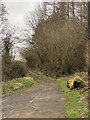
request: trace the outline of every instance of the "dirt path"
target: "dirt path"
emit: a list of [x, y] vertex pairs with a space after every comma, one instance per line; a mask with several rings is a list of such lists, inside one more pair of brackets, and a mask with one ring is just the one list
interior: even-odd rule
[[[22, 92], [20, 92], [11, 96], [10, 96], [3, 98], [2, 105], [2, 117], [5, 118], [65, 118], [65, 113], [64, 104], [66, 99], [65, 98], [61, 93], [61, 91], [59, 89], [57, 81], [51, 80], [51, 78], [43, 76], [44, 75], [34, 75], [32, 74], [33, 78], [38, 80], [39, 84], [36, 86]], [[39, 81], [41, 80], [42, 82]]]

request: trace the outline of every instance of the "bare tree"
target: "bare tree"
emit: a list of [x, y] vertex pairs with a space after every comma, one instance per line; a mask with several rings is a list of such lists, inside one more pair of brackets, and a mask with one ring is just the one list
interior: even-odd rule
[[[34, 59], [34, 63], [32, 62], [32, 66], [36, 67], [33, 64], [35, 64], [35, 59], [37, 59], [36, 63], [40, 70], [44, 72], [46, 75], [47, 73], [51, 76], [59, 75], [62, 74], [71, 73], [78, 70], [83, 70], [85, 66], [85, 58], [86, 46], [85, 42], [86, 38], [86, 34], [85, 30], [86, 28], [82, 21], [82, 26], [81, 23], [81, 19], [77, 19], [77, 17], [80, 18], [80, 15], [78, 14], [76, 16], [76, 9], [79, 14], [80, 10], [80, 6], [78, 4], [80, 3], [70, 3], [68, 4], [63, 2], [63, 3], [54, 2], [50, 3], [51, 2], [47, 3], [46, 4], [45, 8], [48, 8], [48, 6], [52, 8], [52, 14], [45, 19], [42, 16], [42, 11], [41, 9], [40, 14], [38, 11], [38, 20], [37, 17], [36, 18], [37, 14], [33, 18], [39, 22], [32, 22], [31, 26], [32, 25], [35, 26], [33, 30], [34, 30], [34, 32], [31, 36], [29, 32], [27, 32], [26, 39], [30, 44], [30, 46], [25, 50], [25, 54], [24, 55], [30, 65], [30, 60], [31, 62], [33, 58]], [[29, 17], [28, 22], [30, 18], [31, 22], [33, 19]], [[46, 10], [48, 11], [44, 13], [48, 13], [49, 9]], [[36, 13], [36, 12], [37, 11], [33, 12]], [[44, 9], [43, 7], [41, 8]], [[30, 56], [29, 54], [30, 52]], [[77, 64], [76, 62], [77, 60]]]

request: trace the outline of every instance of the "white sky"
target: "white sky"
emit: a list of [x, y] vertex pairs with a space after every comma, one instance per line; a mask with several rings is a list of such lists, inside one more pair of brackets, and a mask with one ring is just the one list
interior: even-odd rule
[[9, 22], [13, 25], [20, 27], [23, 27], [25, 24], [25, 17], [26, 13], [30, 12], [28, 11], [32, 12], [37, 4], [43, 0], [32, 0], [32, 3], [31, 0], [2, 0], [5, 5], [8, 12], [8, 16]]

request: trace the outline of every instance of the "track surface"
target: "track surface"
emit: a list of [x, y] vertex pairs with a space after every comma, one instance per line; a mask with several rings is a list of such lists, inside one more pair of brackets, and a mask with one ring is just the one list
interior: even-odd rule
[[19, 92], [10, 96], [4, 97], [2, 101], [2, 117], [5, 118], [65, 118], [65, 110], [64, 106], [66, 99], [62, 94], [58, 85], [58, 82], [50, 78], [43, 75], [31, 74], [31, 75], [34, 79], [38, 81], [38, 84], [35, 86], [27, 90], [25, 90], [21, 92]]

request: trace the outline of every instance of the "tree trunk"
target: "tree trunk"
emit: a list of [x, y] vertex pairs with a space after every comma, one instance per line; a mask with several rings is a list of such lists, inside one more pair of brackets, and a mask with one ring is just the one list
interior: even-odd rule
[[[88, 2], [88, 83], [90, 89], [90, 2]], [[90, 110], [90, 94], [88, 97], [88, 102], [89, 108]], [[90, 118], [90, 114], [88, 117]], [[90, 90], [89, 91], [90, 93]]]

